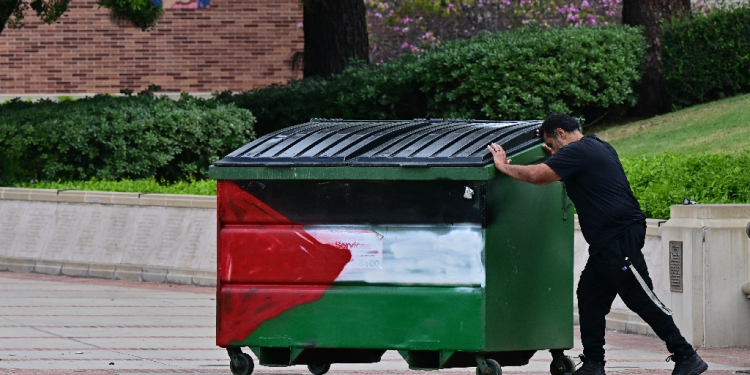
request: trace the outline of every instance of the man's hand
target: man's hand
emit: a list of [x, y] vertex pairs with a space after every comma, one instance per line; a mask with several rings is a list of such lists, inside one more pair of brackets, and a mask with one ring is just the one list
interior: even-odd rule
[[502, 147], [495, 143], [488, 145], [488, 150], [492, 153], [495, 167], [499, 171], [513, 178], [521, 181], [533, 183], [539, 185], [545, 185], [551, 182], [560, 180], [560, 178], [550, 167], [545, 164], [523, 165], [510, 165], [511, 159], [507, 159], [507, 155]]
[[[551, 149], [548, 145], [544, 144], [543, 143], [542, 147], [545, 153], [546, 153], [551, 156], [554, 154], [554, 150]], [[544, 140], [543, 136], [542, 138], [539, 131], [537, 128], [536, 132], [536, 136]]]
[[493, 144], [488, 145], [488, 150], [492, 153], [495, 166], [499, 168], [500, 165], [510, 164], [512, 159], [507, 159], [507, 155], [502, 147], [495, 143], [491, 143]]

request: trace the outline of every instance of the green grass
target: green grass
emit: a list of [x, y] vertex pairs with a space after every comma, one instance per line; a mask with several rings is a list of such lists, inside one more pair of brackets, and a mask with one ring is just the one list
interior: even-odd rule
[[99, 180], [60, 182], [50, 181], [38, 181], [20, 184], [14, 187], [23, 188], [53, 189], [62, 190], [106, 191], [119, 192], [154, 193], [173, 194], [210, 195], [216, 195], [216, 181], [212, 180], [188, 181], [180, 181], [173, 183], [160, 182], [153, 179], [126, 180], [115, 181], [107, 180]]
[[743, 95], [693, 107], [653, 118], [624, 125], [587, 130], [587, 133], [595, 133], [601, 138], [611, 143], [618, 152], [621, 158], [640, 156], [653, 156], [667, 151], [678, 154], [691, 155], [702, 153], [728, 153], [744, 150], [750, 150], [750, 95]]

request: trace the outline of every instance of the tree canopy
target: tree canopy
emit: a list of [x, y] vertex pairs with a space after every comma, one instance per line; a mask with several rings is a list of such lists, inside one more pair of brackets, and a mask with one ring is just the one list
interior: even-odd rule
[[[70, 0], [0, 0], [0, 34], [6, 27], [19, 28], [23, 26], [25, 16], [30, 9], [34, 11], [41, 21], [50, 24], [57, 22], [68, 10]], [[152, 29], [164, 12], [162, 7], [154, 5], [150, 0], [98, 0], [98, 5], [109, 10], [111, 19], [118, 23], [128, 23], [143, 30]]]

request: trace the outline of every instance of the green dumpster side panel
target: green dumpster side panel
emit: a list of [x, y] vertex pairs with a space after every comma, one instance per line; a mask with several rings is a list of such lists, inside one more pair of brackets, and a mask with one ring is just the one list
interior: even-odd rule
[[[487, 322], [487, 350], [515, 350], [545, 348], [552, 349], [573, 347], [573, 253], [574, 243], [573, 212], [561, 182], [556, 182], [542, 187], [518, 181], [504, 175], [491, 181], [488, 188], [488, 211], [496, 216], [489, 218], [486, 234], [487, 294], [486, 306]], [[565, 220], [563, 204], [568, 207]]]
[[481, 350], [484, 345], [482, 332], [483, 290], [479, 288], [461, 287], [403, 286], [332, 286], [320, 300], [293, 308], [264, 323], [239, 345], [246, 346], [260, 346], [271, 338], [283, 338], [284, 344], [293, 347], [400, 349], [425, 350]]

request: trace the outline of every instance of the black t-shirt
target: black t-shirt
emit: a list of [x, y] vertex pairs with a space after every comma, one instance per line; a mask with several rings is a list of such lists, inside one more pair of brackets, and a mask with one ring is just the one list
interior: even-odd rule
[[645, 216], [640, 209], [640, 205], [634, 196], [615, 149], [609, 144], [594, 135], [588, 135], [577, 141], [569, 144], [558, 151], [545, 162], [550, 168], [558, 174], [565, 184], [568, 195], [576, 207], [583, 236], [590, 245], [589, 250], [590, 254], [594, 254], [603, 246], [622, 235], [631, 224], [645, 221]]

